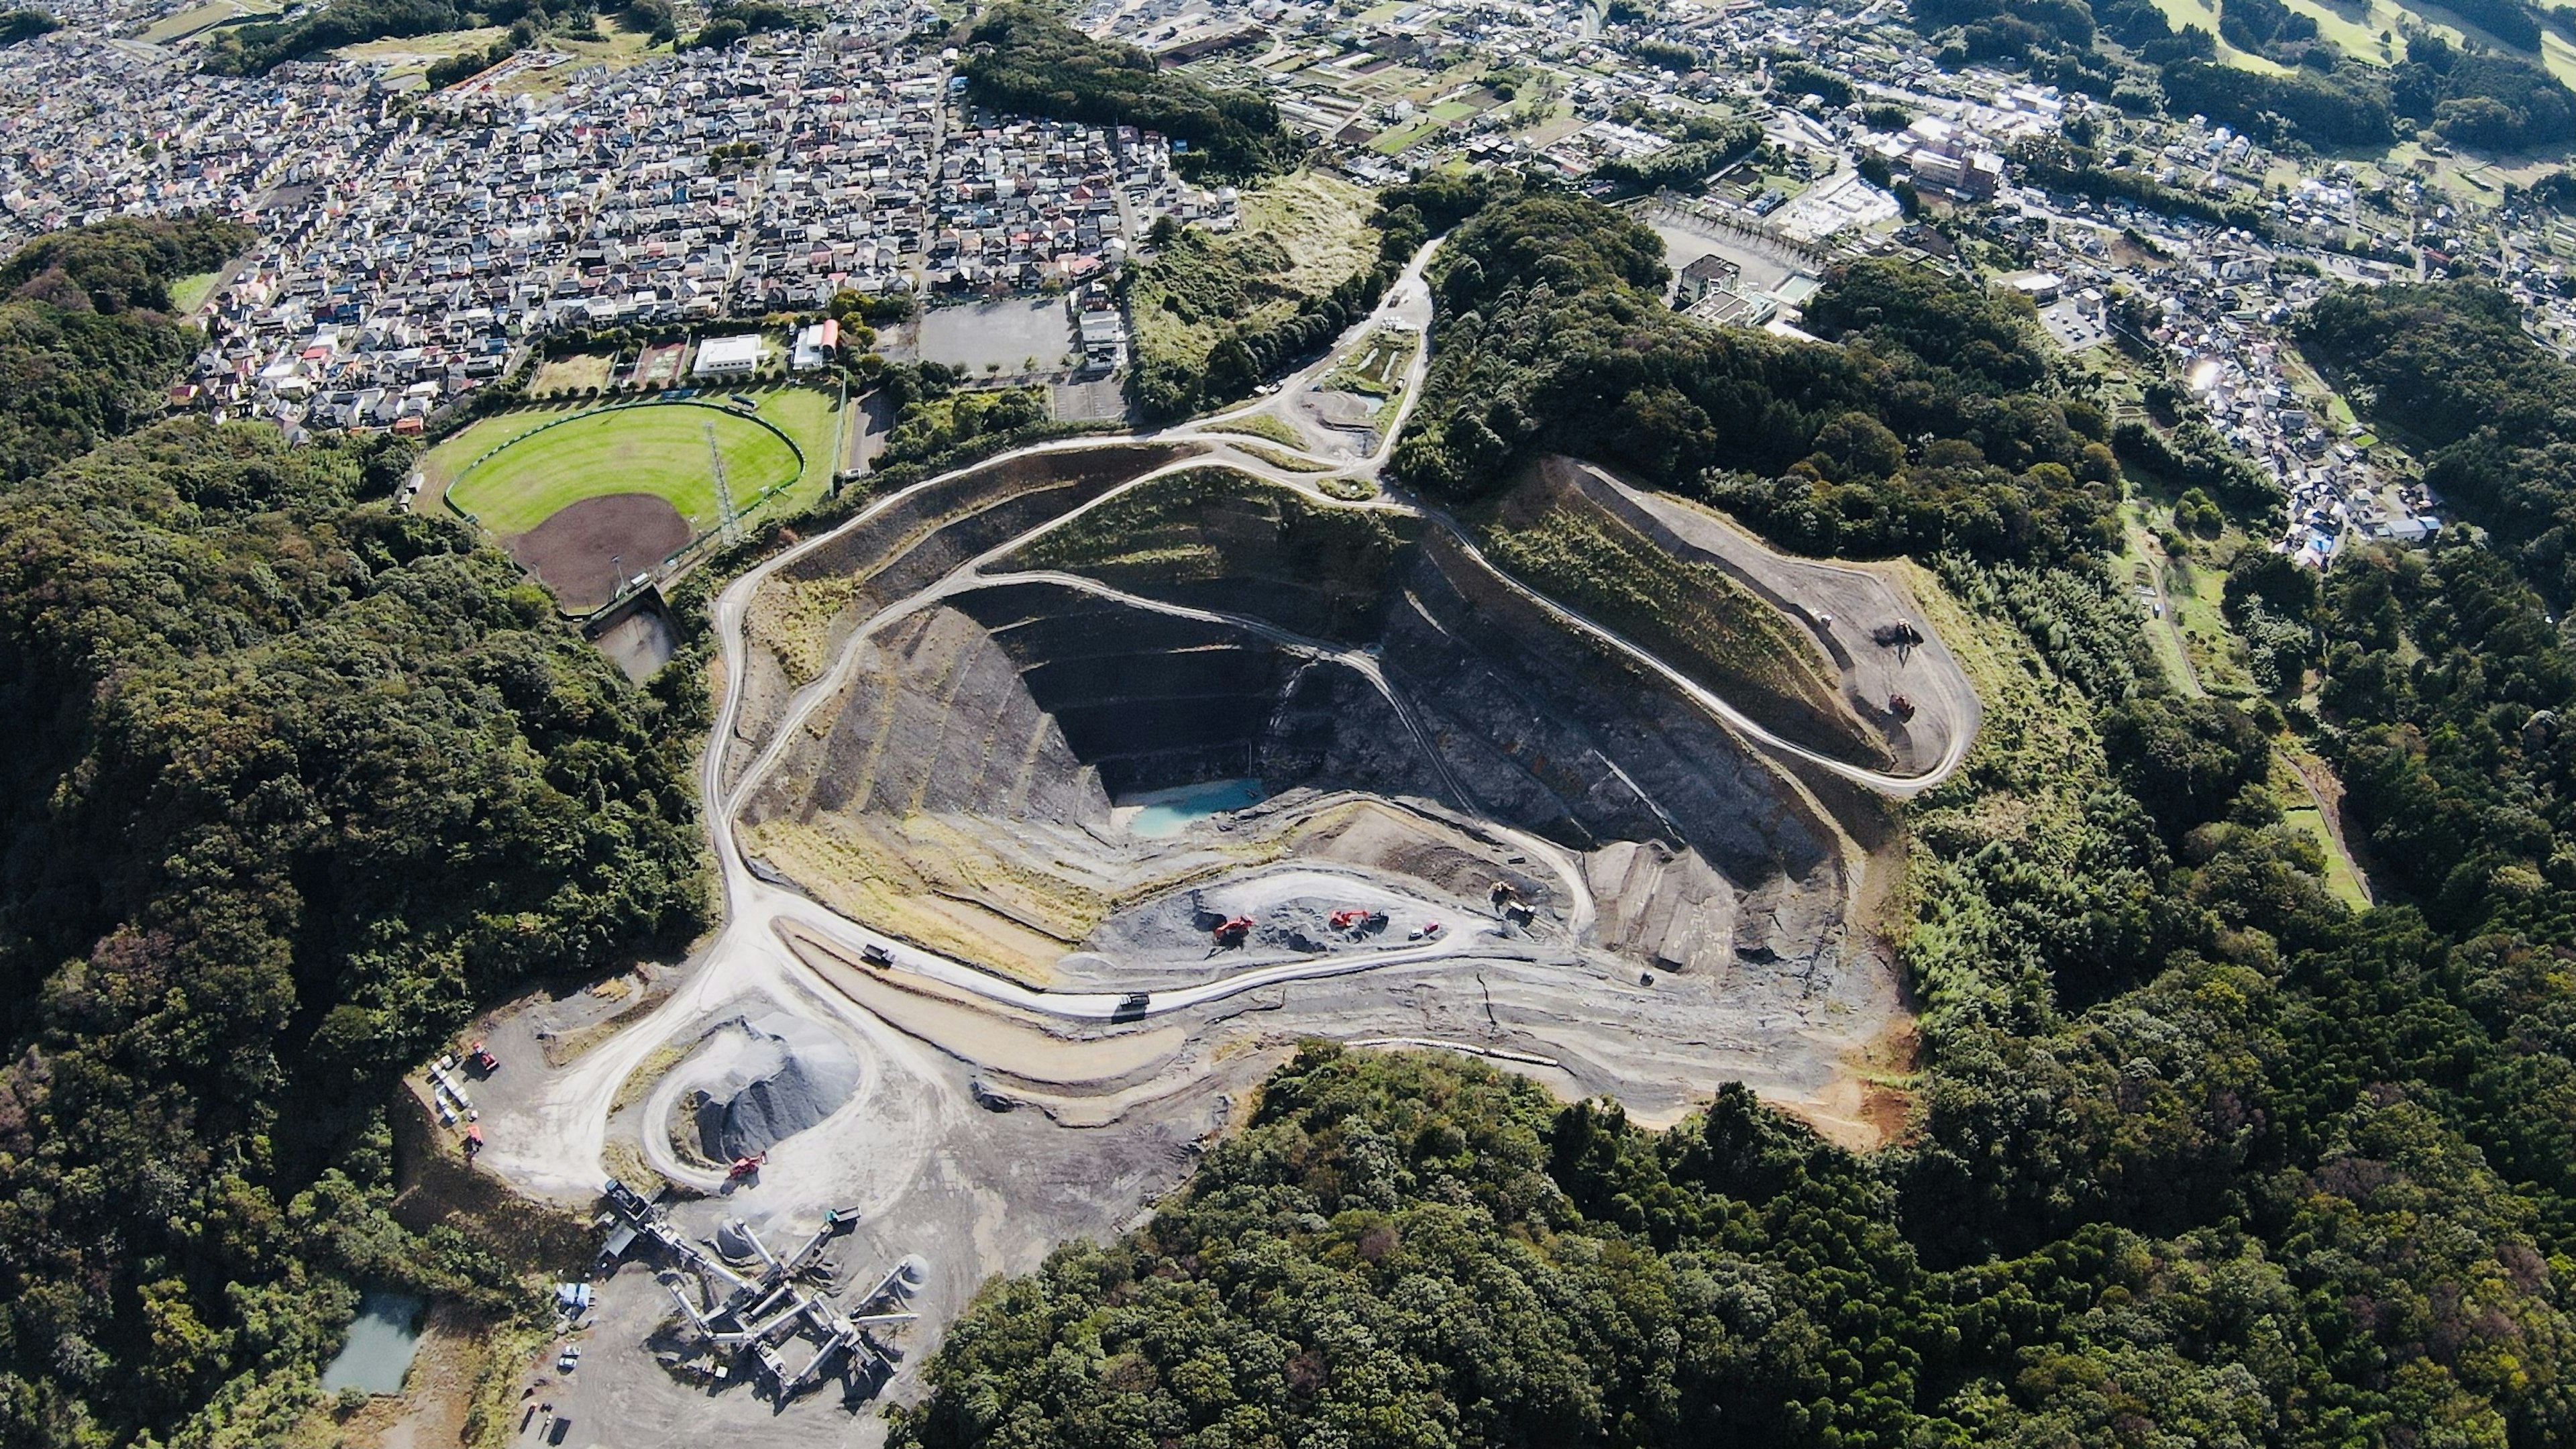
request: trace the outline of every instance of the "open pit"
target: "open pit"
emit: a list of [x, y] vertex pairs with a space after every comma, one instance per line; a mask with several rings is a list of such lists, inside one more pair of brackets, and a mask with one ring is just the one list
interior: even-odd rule
[[[1899, 722], [1850, 685], [1846, 643], [1810, 612], [1635, 507], [1613, 480], [1551, 467], [1513, 497], [1507, 524], [1569, 517], [1617, 546], [1586, 563], [1597, 572], [1666, 549], [1765, 632], [1734, 649], [1704, 636], [1676, 682], [1499, 568], [1446, 523], [1400, 506], [1341, 504], [1183, 452], [1132, 450], [1118, 459], [1024, 459], [1013, 475], [906, 505], [778, 573], [751, 602], [755, 668], [774, 682], [744, 699], [735, 731], [738, 845], [758, 870], [881, 938], [1061, 998], [1187, 991], [1276, 972], [1280, 982], [1174, 1017], [1213, 1043], [1256, 994], [1262, 1031], [1453, 1041], [1536, 1063], [1568, 1090], [1617, 1094], [1646, 1118], [1673, 1116], [1725, 1079], [1746, 1079], [1817, 1110], [1899, 1011], [1885, 952], [1848, 920], [1873, 860], [1835, 810], [1856, 808], [1839, 781], [1764, 753], [1687, 691], [1696, 680], [1743, 697], [1778, 679], [1784, 700], [1750, 699], [1753, 717], [1864, 769], [1919, 758], [1946, 706]], [[1063, 1091], [931, 1031], [933, 1044], [1040, 1099]], [[1033, 1024], [1068, 1041], [1136, 1027], [1056, 1019]], [[1669, 585], [1648, 571], [1604, 585], [1607, 600]], [[1430, 1004], [1465, 980], [1473, 1008]], [[1227, 808], [1172, 808], [1213, 789]]]
[[[490, 1023], [495, 1051], [544, 1066], [480, 1085], [485, 1166], [527, 1191], [595, 1204], [603, 1174], [672, 1185], [656, 1221], [725, 1260], [730, 1219], [758, 1220], [766, 1242], [823, 1242], [822, 1285], [918, 1260], [884, 1366], [918, 1355], [990, 1274], [1031, 1271], [1064, 1238], [1115, 1233], [1176, 1182], [1299, 1037], [1478, 1054], [1570, 1098], [1609, 1094], [1645, 1123], [1671, 1122], [1737, 1080], [1852, 1146], [1877, 1144], [1901, 1122], [1908, 1016], [1870, 913], [1894, 885], [1888, 805], [1955, 769], [1977, 727], [1977, 701], [1938, 640], [1888, 626], [1919, 617], [1902, 575], [1779, 557], [1717, 517], [1562, 460], [1463, 521], [1374, 490], [1384, 450], [1239, 449], [1219, 421], [1150, 439], [1045, 444], [892, 494], [729, 586], [716, 602], [724, 691], [701, 782], [727, 903], [724, 931], [647, 1006], [543, 1002]], [[629, 1445], [800, 1445], [849, 1435], [677, 1366], [690, 1314], [646, 1271], [602, 1282], [593, 1355], [553, 1401]], [[1419, 259], [1370, 322], [1429, 318]], [[845, 1403], [912, 1392], [902, 1369], [845, 1378]], [[810, 1321], [863, 1312], [863, 1299], [827, 1286]], [[1288, 423], [1303, 384], [1246, 410]]]

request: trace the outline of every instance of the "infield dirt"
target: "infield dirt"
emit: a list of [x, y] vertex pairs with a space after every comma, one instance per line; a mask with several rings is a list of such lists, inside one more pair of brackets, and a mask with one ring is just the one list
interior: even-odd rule
[[562, 509], [531, 530], [505, 541], [511, 554], [553, 591], [564, 609], [578, 614], [603, 606], [613, 598], [619, 578], [646, 571], [693, 536], [688, 523], [668, 501], [648, 494], [624, 493], [580, 500]]

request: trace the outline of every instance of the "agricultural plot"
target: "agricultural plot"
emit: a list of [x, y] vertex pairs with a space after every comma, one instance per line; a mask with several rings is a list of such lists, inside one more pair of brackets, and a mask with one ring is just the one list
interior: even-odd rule
[[561, 389], [603, 388], [610, 383], [614, 359], [594, 354], [578, 354], [542, 362], [531, 381], [530, 392], [540, 397]]

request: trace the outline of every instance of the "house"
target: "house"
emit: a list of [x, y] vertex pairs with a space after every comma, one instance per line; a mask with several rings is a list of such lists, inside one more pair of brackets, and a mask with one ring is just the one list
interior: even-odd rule
[[835, 319], [827, 318], [802, 329], [796, 334], [791, 356], [791, 369], [801, 372], [819, 370], [829, 364], [835, 356], [839, 339], [839, 322]]

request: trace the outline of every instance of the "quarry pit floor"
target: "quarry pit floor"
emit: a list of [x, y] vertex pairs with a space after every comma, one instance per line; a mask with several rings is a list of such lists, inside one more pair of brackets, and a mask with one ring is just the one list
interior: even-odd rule
[[[895, 1367], [776, 1406], [742, 1383], [697, 1386], [664, 1369], [675, 1309], [649, 1264], [629, 1263], [600, 1283], [578, 1370], [562, 1377], [544, 1353], [528, 1387], [572, 1421], [566, 1444], [878, 1444], [886, 1426], [867, 1406], [916, 1394], [914, 1367], [989, 1276], [1033, 1270], [1059, 1241], [1109, 1235], [1141, 1221], [1301, 1038], [1473, 1054], [1571, 1099], [1609, 1095], [1647, 1124], [1675, 1122], [1726, 1080], [1741, 1080], [1848, 1146], [1875, 1146], [1900, 1125], [1911, 1028], [1890, 949], [1870, 928], [1894, 882], [1896, 825], [1886, 804], [1939, 784], [1963, 759], [1979, 723], [1975, 694], [1936, 637], [1894, 661], [1859, 631], [1914, 609], [1893, 573], [1779, 557], [1719, 519], [1574, 464], [1570, 484], [1645, 535], [1723, 567], [1805, 629], [1857, 697], [1884, 695], [1898, 679], [1915, 703], [1886, 769], [1783, 737], [1655, 654], [1494, 568], [1444, 514], [1381, 490], [1379, 475], [1428, 367], [1418, 347], [1392, 424], [1366, 457], [1315, 432], [1308, 392], [1378, 329], [1428, 326], [1427, 246], [1381, 305], [1328, 356], [1258, 403], [1153, 436], [1043, 444], [903, 491], [751, 570], [717, 598], [721, 702], [699, 782], [724, 904], [722, 928], [686, 964], [637, 979], [621, 998], [583, 992], [497, 1014], [486, 1036], [507, 1066], [478, 1090], [486, 1169], [530, 1196], [588, 1210], [608, 1177], [669, 1182], [671, 1220], [700, 1239], [739, 1217], [774, 1246], [799, 1242], [830, 1212], [856, 1210], [860, 1226], [833, 1246], [843, 1285], [871, 1280], [908, 1255], [925, 1263]], [[888, 631], [997, 583], [1093, 598], [1168, 627], [1222, 629], [1308, 665], [1330, 666], [1433, 762], [1418, 793], [1303, 786], [1075, 864], [1126, 883], [1174, 882], [1128, 897], [1040, 980], [936, 949], [832, 906], [825, 884], [782, 871], [743, 844], [745, 813], [785, 766], [805, 769]], [[1702, 762], [1753, 782], [1822, 842], [1795, 873], [1731, 905], [1735, 948], [1720, 969], [1666, 970], [1602, 943], [1621, 913], [1621, 883], [1664, 868], [1670, 843], [1596, 840], [1584, 849], [1482, 812], [1432, 744], [1440, 702], [1389, 683], [1388, 649], [1311, 638], [1240, 612], [1004, 567], [1038, 538], [1152, 481], [1214, 465], [1248, 474], [1324, 507], [1400, 514], [1429, 531], [1452, 573], [1484, 589], [1465, 616], [1514, 614], [1610, 664], [1727, 756]], [[753, 657], [752, 601], [783, 570], [900, 515], [908, 497], [961, 489], [1025, 461], [1106, 456], [1145, 441], [1162, 451], [1041, 520], [904, 535], [909, 554], [948, 549], [873, 611], [850, 606], [801, 681]], [[688, 1102], [731, 1063], [733, 1022], [783, 1017], [832, 1064], [819, 1118], [774, 1142], [755, 1177], [732, 1183], [687, 1128]], [[1376, 933], [1317, 931], [1316, 917], [1333, 904], [1385, 914]], [[1207, 946], [1207, 921], [1238, 914], [1263, 924], [1236, 950]], [[1499, 918], [1487, 881], [1517, 882], [1534, 905], [1526, 920]], [[1103, 838], [1098, 825], [1035, 839], [1030, 851]], [[1242, 449], [1246, 426], [1310, 440]], [[1401, 856], [1440, 866], [1392, 873], [1374, 863]]]

